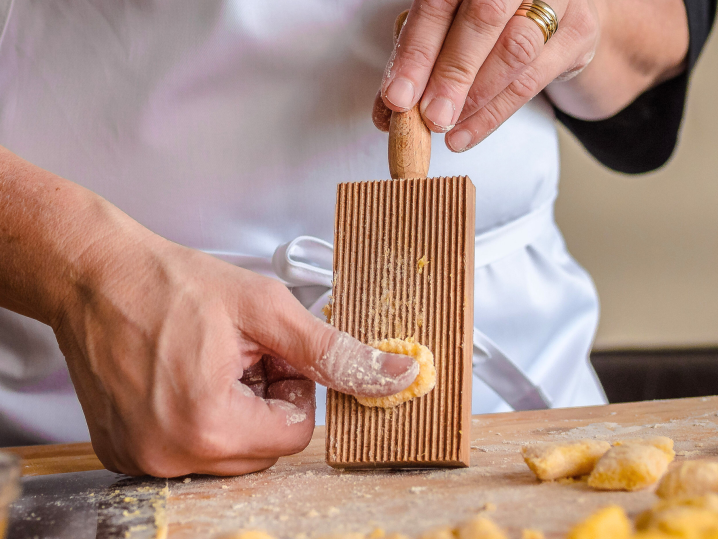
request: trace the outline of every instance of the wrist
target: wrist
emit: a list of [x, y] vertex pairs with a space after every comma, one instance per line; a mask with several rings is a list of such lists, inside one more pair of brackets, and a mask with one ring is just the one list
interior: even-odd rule
[[0, 147], [0, 306], [34, 318], [55, 328], [60, 322], [68, 305], [75, 302], [88, 284], [93, 282], [106, 264], [109, 254], [120, 249], [123, 242], [128, 243], [128, 237], [152, 234], [101, 197], [80, 186], [33, 165]]

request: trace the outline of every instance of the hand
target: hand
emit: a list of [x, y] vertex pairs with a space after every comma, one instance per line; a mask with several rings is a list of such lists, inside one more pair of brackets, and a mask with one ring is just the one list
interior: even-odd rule
[[314, 384], [308, 377], [337, 390], [357, 395], [391, 395], [407, 387], [419, 372], [415, 362], [403, 355], [380, 354], [310, 315], [282, 284], [159, 238], [128, 219], [123, 228], [132, 232], [113, 236], [105, 234], [103, 247], [94, 246], [82, 255], [86, 266], [92, 267], [77, 281], [76, 292], [64, 302], [61, 316], [53, 325], [88, 422], [94, 450], [108, 469], [133, 475], [146, 474], [169, 477], [193, 473], [236, 475], [270, 467], [281, 456], [301, 451], [310, 441], [314, 424]]
[[523, 0], [415, 0], [386, 70], [380, 91], [375, 102], [373, 119], [379, 129], [388, 130], [389, 111], [407, 111], [417, 103], [429, 129], [438, 133], [447, 133], [445, 140], [450, 150], [458, 152], [470, 149], [488, 136], [522, 106], [556, 79], [565, 80], [578, 74], [592, 60], [599, 38], [599, 18], [595, 0], [547, 0], [559, 18], [559, 29], [546, 44], [538, 24], [524, 16], [513, 16]]

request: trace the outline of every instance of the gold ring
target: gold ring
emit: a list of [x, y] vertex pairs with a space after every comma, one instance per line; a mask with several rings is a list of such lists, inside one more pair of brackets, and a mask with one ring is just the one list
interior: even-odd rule
[[533, 0], [530, 2], [523, 2], [515, 14], [517, 16], [525, 16], [535, 22], [539, 27], [544, 37], [544, 44], [548, 41], [558, 29], [559, 24], [557, 16], [554, 10], [546, 3], [541, 0]]

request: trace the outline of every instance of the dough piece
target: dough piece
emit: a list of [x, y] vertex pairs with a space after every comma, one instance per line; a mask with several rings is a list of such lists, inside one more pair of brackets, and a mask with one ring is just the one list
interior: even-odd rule
[[655, 436], [657, 437], [641, 438], [635, 438], [616, 441], [612, 444], [615, 446], [642, 445], [650, 445], [664, 452], [668, 458], [668, 463], [672, 462], [675, 457], [674, 446], [673, 440], [667, 437], [661, 436]]
[[611, 448], [598, 462], [588, 478], [588, 485], [594, 488], [602, 490], [622, 490], [633, 491], [645, 488], [657, 482], [666, 471], [669, 461], [668, 456], [661, 450], [651, 445], [637, 444], [629, 444]]
[[706, 495], [662, 500], [657, 503], [650, 509], [638, 515], [636, 519], [636, 529], [643, 530], [656, 529], [658, 521], [662, 519], [665, 514], [677, 508], [688, 508], [711, 512], [718, 515], [718, 495], [711, 493]]
[[376, 407], [391, 408], [410, 400], [424, 395], [434, 388], [436, 381], [436, 373], [433, 355], [427, 347], [418, 343], [399, 339], [386, 339], [386, 340], [370, 343], [371, 346], [384, 352], [407, 355], [413, 357], [419, 364], [419, 373], [413, 383], [407, 388], [397, 394], [385, 397], [355, 397], [360, 404], [369, 407]]
[[492, 521], [484, 517], [477, 516], [463, 523], [454, 530], [454, 535], [456, 539], [506, 539], [506, 536], [500, 528]]
[[640, 515], [636, 523], [638, 529], [648, 532], [658, 532], [674, 538], [693, 539], [713, 539], [718, 538], [718, 498], [712, 494], [708, 496], [668, 500], [660, 502], [650, 510]]
[[274, 537], [263, 531], [259, 530], [244, 530], [231, 533], [226, 535], [222, 535], [219, 539], [274, 539]]
[[521, 539], [545, 539], [545, 535], [541, 531], [537, 530], [529, 529], [522, 529]]
[[567, 539], [629, 539], [632, 535], [632, 525], [622, 507], [613, 505], [603, 508], [591, 515], [585, 520], [574, 526], [567, 536]]
[[420, 539], [455, 539], [454, 532], [452, 528], [448, 526], [443, 526], [445, 527], [436, 528], [424, 533], [420, 537]]
[[683, 461], [668, 471], [659, 484], [655, 494], [664, 499], [691, 496], [701, 496], [712, 492], [718, 494], [718, 462], [705, 460]]
[[560, 478], [578, 476], [588, 474], [592, 471], [596, 463], [611, 447], [608, 442], [592, 440], [580, 440], [568, 442], [550, 442], [522, 447], [522, 454], [526, 463], [533, 473], [541, 480], [552, 480]]

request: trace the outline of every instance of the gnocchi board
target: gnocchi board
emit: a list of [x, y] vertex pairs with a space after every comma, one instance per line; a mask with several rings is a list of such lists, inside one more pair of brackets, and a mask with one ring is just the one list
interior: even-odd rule
[[[318, 427], [308, 448], [300, 454], [280, 459], [276, 466], [262, 472], [239, 477], [219, 478], [196, 476], [166, 480], [131, 479], [108, 472], [82, 472], [91, 479], [91, 474], [108, 474], [111, 486], [84, 487], [65, 499], [67, 506], [89, 500], [106, 509], [116, 502], [118, 511], [127, 509], [119, 501], [141, 489], [152, 488], [158, 493], [168, 485], [165, 496], [145, 496], [146, 504], [135, 516], [154, 523], [152, 512], [162, 511], [170, 538], [220, 537], [224, 533], [242, 529], [264, 529], [278, 538], [310, 539], [331, 533], [356, 532], [367, 533], [377, 527], [415, 537], [429, 528], [458, 522], [481, 511], [505, 528], [510, 538], [520, 538], [522, 528], [540, 529], [549, 538], [562, 538], [571, 525], [600, 507], [616, 502], [633, 516], [652, 505], [657, 499], [650, 490], [632, 493], [592, 491], [583, 481], [539, 483], [524, 464], [518, 451], [524, 443], [588, 438], [611, 440], [629, 437], [668, 436], [675, 440], [676, 460], [718, 457], [718, 396], [567, 409], [507, 413], [472, 417], [471, 460], [469, 468], [421, 470], [338, 470], [324, 463], [324, 427]], [[24, 458], [25, 474], [93, 470], [99, 465], [88, 444], [13, 449]], [[75, 473], [55, 476], [27, 477], [24, 481], [58, 479], [84, 475]], [[134, 531], [127, 537], [156, 537], [156, 530]], [[43, 505], [35, 498], [30, 506], [36, 515], [43, 515]], [[133, 518], [118, 517], [130, 531]], [[65, 518], [75, 518], [70, 510]], [[98, 476], [98, 483], [109, 479]]]

